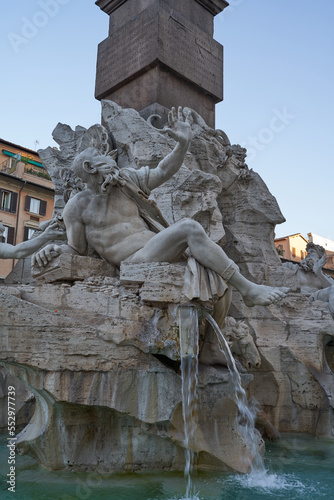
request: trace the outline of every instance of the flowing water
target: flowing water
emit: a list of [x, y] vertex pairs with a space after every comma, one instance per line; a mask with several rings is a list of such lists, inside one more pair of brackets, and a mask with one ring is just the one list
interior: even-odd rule
[[225, 354], [232, 382], [234, 386], [234, 400], [238, 408], [239, 414], [238, 419], [239, 427], [239, 431], [249, 451], [249, 466], [252, 479], [261, 481], [266, 472], [262, 456], [259, 451], [258, 446], [258, 433], [255, 429], [256, 407], [249, 405], [246, 393], [241, 384], [241, 378], [228, 344], [218, 325], [210, 314], [206, 311], [202, 309], [202, 314], [207, 320], [215, 332], [217, 337], [220, 350]]
[[65, 471], [48, 471], [40, 467], [31, 457], [17, 455], [15, 467], [15, 494], [8, 491], [8, 478], [9, 468], [8, 459], [7, 434], [0, 435], [0, 500], [35, 500], [212, 500], [334, 500], [334, 439], [318, 439], [308, 436], [285, 435], [279, 443], [266, 445], [265, 461], [258, 452], [257, 437], [254, 427], [255, 409], [249, 407], [239, 374], [227, 343], [215, 322], [210, 315], [204, 313], [216, 333], [220, 347], [228, 360], [228, 365], [235, 388], [234, 398], [239, 411], [239, 428], [253, 458], [250, 474], [222, 473], [200, 473], [193, 471], [193, 453], [189, 448], [196, 426], [198, 362], [198, 313], [195, 307], [184, 307], [179, 309], [179, 322], [181, 346], [182, 392], [184, 427], [184, 443], [186, 451], [185, 484], [183, 475], [179, 473], [135, 473], [113, 474], [81, 473]]
[[198, 363], [199, 330], [198, 329], [198, 312], [196, 307], [192, 306], [180, 306], [178, 312], [178, 318], [180, 342], [181, 366], [182, 390], [182, 408], [184, 427], [185, 465], [185, 469], [184, 473], [187, 482], [186, 491], [186, 500], [195, 499], [196, 495], [191, 476], [193, 472], [194, 452], [190, 449], [189, 444], [194, 435], [196, 429], [197, 405]]
[[[198, 500], [334, 500], [334, 439], [318, 439], [311, 436], [283, 435], [280, 443], [266, 444], [265, 465], [269, 473], [256, 484], [250, 480], [250, 476], [233, 473], [194, 473], [192, 479]], [[6, 435], [0, 435], [0, 500], [181, 500], [185, 499], [185, 481], [182, 473], [167, 473], [113, 474], [79, 473], [64, 471], [48, 471], [40, 467], [32, 458], [25, 456], [18, 456], [16, 460], [16, 492], [7, 492], [8, 454]]]
[[[182, 406], [184, 425], [185, 467], [184, 473], [187, 481], [186, 494], [186, 500], [195, 499], [196, 495], [194, 484], [192, 480], [194, 457], [194, 453], [189, 445], [195, 433], [196, 427], [197, 405], [198, 359], [199, 334], [198, 329], [198, 309], [194, 306], [188, 305], [179, 307], [178, 316], [180, 343], [182, 387]], [[261, 484], [267, 475], [262, 456], [259, 451], [258, 443], [259, 441], [258, 434], [255, 428], [256, 409], [248, 404], [246, 393], [241, 384], [241, 378], [228, 344], [218, 325], [210, 314], [203, 309], [201, 313], [206, 319], [214, 330], [217, 336], [219, 347], [225, 355], [234, 389], [234, 400], [238, 408], [238, 414], [239, 431], [247, 447], [249, 455], [245, 456], [250, 472], [248, 479], [255, 484]]]

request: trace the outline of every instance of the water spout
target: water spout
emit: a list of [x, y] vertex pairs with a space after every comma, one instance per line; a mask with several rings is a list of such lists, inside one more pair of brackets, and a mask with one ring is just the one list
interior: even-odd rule
[[180, 340], [181, 362], [182, 390], [182, 407], [184, 427], [185, 467], [185, 476], [187, 480], [186, 500], [194, 498], [195, 494], [191, 477], [193, 471], [194, 461], [194, 452], [190, 449], [189, 444], [193, 438], [196, 428], [196, 424], [198, 397], [197, 393], [198, 375], [199, 334], [198, 319], [198, 311], [196, 307], [191, 304], [186, 306], [180, 306], [178, 310], [178, 319]]

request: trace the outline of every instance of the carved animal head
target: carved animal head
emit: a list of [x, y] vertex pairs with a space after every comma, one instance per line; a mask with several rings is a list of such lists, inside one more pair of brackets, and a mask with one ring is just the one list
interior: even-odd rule
[[249, 328], [245, 322], [241, 321], [236, 321], [232, 318], [227, 318], [227, 325], [226, 332], [224, 329], [224, 334], [226, 337], [230, 347], [232, 354], [238, 356], [241, 362], [246, 369], [254, 368], [259, 368], [261, 363], [260, 355], [252, 336], [249, 332]]

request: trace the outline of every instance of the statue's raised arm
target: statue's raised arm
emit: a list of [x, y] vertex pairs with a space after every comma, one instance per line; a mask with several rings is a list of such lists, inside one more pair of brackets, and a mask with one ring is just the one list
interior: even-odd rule
[[151, 170], [148, 185], [149, 189], [152, 190], [162, 184], [169, 179], [180, 169], [189, 146], [191, 139], [191, 130], [192, 116], [190, 110], [186, 117], [183, 116], [183, 111], [181, 107], [179, 107], [177, 113], [174, 107], [172, 108], [168, 115], [168, 125], [161, 130], [161, 133], [167, 133], [178, 142], [173, 150], [170, 154], [169, 154], [160, 162], [156, 168]]

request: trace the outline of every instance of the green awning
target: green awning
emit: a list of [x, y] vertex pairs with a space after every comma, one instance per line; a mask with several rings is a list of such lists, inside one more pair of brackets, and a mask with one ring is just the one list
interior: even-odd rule
[[[37, 166], [44, 169], [43, 163], [35, 161], [23, 156], [20, 157], [25, 159], [23, 161], [33, 165]], [[14, 153], [3, 149], [2, 152], [6, 155], [11, 157], [15, 157], [17, 154]]]

